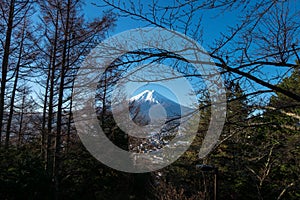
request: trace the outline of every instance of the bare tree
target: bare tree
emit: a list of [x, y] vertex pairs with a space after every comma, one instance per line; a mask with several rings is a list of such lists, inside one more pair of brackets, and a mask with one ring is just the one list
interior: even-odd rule
[[[4, 113], [5, 94], [6, 90], [7, 76], [9, 60], [10, 51], [12, 34], [13, 29], [14, 25], [15, 4], [14, 0], [10, 2], [8, 16], [6, 33], [5, 38], [5, 42], [3, 55], [2, 64], [2, 72], [1, 85], [0, 104], [0, 132], [2, 136], [3, 117]], [[9, 135], [6, 135], [6, 148], [8, 145], [8, 141]], [[3, 13], [3, 17], [7, 14], [8, 13]], [[4, 5], [2, 4], [2, 6], [6, 6]]]
[[[95, 41], [104, 37], [104, 33], [114, 24], [114, 15], [107, 15], [89, 22], [85, 21], [84, 17], [80, 13], [82, 12], [81, 7], [82, 2], [78, 1], [68, 0], [59, 2], [50, 0], [39, 2], [41, 12], [41, 18], [42, 22], [41, 26], [44, 30], [40, 33], [44, 35], [41, 39], [43, 45], [39, 47], [45, 57], [41, 57], [41, 70], [46, 72], [46, 76], [41, 86], [45, 89], [42, 100], [43, 114], [41, 148], [44, 155], [47, 161], [46, 167], [49, 172], [53, 174], [57, 197], [59, 190], [59, 170], [61, 155], [61, 151], [67, 147], [70, 140], [70, 136], [72, 128], [72, 93], [74, 80], [81, 61], [91, 48], [95, 46]], [[45, 58], [49, 59], [44, 62]]]
[[[1, 15], [2, 19], [1, 23], [6, 29], [4, 36], [5, 40], [1, 40], [3, 45], [3, 56], [1, 61], [2, 65], [1, 93], [0, 103], [1, 107], [0, 116], [1, 132], [6, 131], [5, 147], [7, 148], [9, 144], [11, 123], [13, 116], [14, 99], [16, 94], [17, 86], [18, 80], [19, 82], [21, 72], [20, 71], [21, 68], [26, 68], [27, 64], [31, 62], [34, 57], [30, 58], [35, 52], [31, 49], [32, 52], [27, 53], [24, 49], [28, 50], [29, 46], [29, 41], [32, 40], [32, 36], [30, 32], [32, 29], [28, 26], [29, 19], [32, 14], [32, 2], [28, 1], [19, 2], [11, 1], [7, 2], [1, 2]], [[12, 87], [11, 95], [9, 95], [10, 92], [7, 87], [8, 85]], [[5, 101], [7, 101], [7, 107], [9, 108], [8, 112], [5, 108]], [[8, 115], [7, 120], [4, 121], [4, 115]], [[3, 124], [7, 123], [6, 129], [4, 129]], [[8, 98], [11, 100], [8, 103]]]
[[[220, 38], [216, 40], [214, 44], [210, 44], [209, 55], [213, 58], [215, 63], [220, 69], [221, 73], [227, 73], [232, 74], [234, 79], [242, 81], [250, 87], [252, 85], [261, 87], [252, 89], [256, 90], [265, 87], [274, 91], [278, 91], [296, 100], [300, 100], [299, 95], [276, 86], [285, 74], [277, 74], [273, 75], [264, 73], [269, 68], [275, 70], [283, 67], [285, 72], [296, 67], [294, 60], [298, 58], [297, 51], [299, 51], [298, 42], [299, 24], [296, 19], [300, 12], [291, 10], [292, 2], [286, 1], [267, 1], [253, 3], [241, 1], [199, 1], [195, 0], [186, 2], [176, 1], [171, 2], [166, 5], [159, 1], [155, 1], [152, 5], [146, 5], [141, 2], [122, 3], [122, 1], [104, 1], [104, 4], [98, 4], [98, 6], [108, 6], [120, 13], [121, 16], [142, 20], [146, 26], [148, 25], [172, 29], [181, 32], [190, 36], [197, 41], [202, 41], [200, 28], [204, 27], [199, 17], [207, 10], [213, 10], [217, 13], [231, 12], [236, 9], [241, 12], [237, 26], [230, 26], [226, 32], [221, 33]], [[249, 89], [249, 93], [253, 91]], [[277, 83], [274, 84], [272, 80]]]
[[[205, 1], [198, 0], [184, 1], [177, 0], [166, 2], [156, 0], [149, 4], [141, 1], [116, 1], [104, 0], [103, 3], [94, 2], [97, 6], [110, 8], [122, 17], [138, 20], [141, 25], [170, 29], [185, 34], [205, 46], [209, 56], [212, 58], [219, 71], [227, 84], [238, 85], [243, 92], [227, 98], [230, 113], [221, 139], [216, 146], [215, 151], [222, 151], [222, 145], [232, 144], [237, 147], [239, 143], [246, 142], [249, 133], [256, 127], [267, 125], [269, 129], [272, 125], [265, 122], [266, 118], [262, 119], [265, 110], [275, 110], [290, 116], [298, 117], [296, 111], [287, 112], [281, 107], [270, 107], [269, 103], [271, 95], [284, 95], [288, 100], [288, 106], [295, 108], [299, 107], [300, 96], [297, 90], [279, 85], [283, 80], [298, 68], [299, 58], [300, 24], [298, 19], [300, 14], [296, 1], [278, 1], [274, 0], [252, 1], [223, 1], [219, 0]], [[161, 63], [169, 59], [178, 59], [181, 63], [177, 66], [172, 62], [171, 67], [183, 73], [186, 78], [203, 78], [203, 74], [195, 73], [191, 66], [186, 65], [186, 61], [175, 52], [166, 52], [154, 50], [137, 49], [133, 54], [135, 59], [130, 61], [134, 68], [141, 58], [150, 62], [155, 61]], [[214, 20], [222, 19], [222, 14], [232, 14], [235, 21], [220, 33], [213, 43], [205, 43], [203, 36], [203, 28], [205, 31], [205, 24], [201, 21], [201, 17], [212, 12], [217, 16]], [[265, 145], [261, 161], [265, 164], [260, 168], [261, 174], [255, 173], [261, 183], [257, 183], [259, 190], [269, 175], [272, 164], [274, 145]], [[205, 91], [199, 83], [194, 89], [199, 93], [199, 107], [206, 107], [211, 105], [205, 99]], [[242, 99], [246, 100], [244, 109], [233, 109]], [[285, 186], [281, 193], [286, 193], [286, 188], [292, 187], [294, 183]], [[121, 65], [125, 66], [130, 64], [125, 61]], [[236, 149], [232, 154], [242, 150]], [[293, 124], [293, 132], [297, 129]], [[193, 64], [198, 61], [189, 61]], [[183, 53], [188, 49], [182, 49]], [[124, 70], [129, 69], [124, 66]], [[143, 81], [147, 82], [147, 78]], [[261, 199], [263, 195], [259, 195]]]

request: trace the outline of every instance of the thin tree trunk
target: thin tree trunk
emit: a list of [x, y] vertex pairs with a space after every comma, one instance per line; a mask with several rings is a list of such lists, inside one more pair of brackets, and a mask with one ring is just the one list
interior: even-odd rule
[[[73, 117], [72, 112], [73, 100], [71, 96], [70, 102], [69, 115], [67, 129], [67, 149], [69, 149], [69, 147], [71, 139], [71, 137], [72, 123]], [[73, 94], [74, 86], [74, 82], [72, 83], [71, 94]]]
[[53, 174], [53, 157], [52, 140], [53, 136], [52, 135], [52, 130], [53, 112], [54, 108], [53, 110], [54, 102], [53, 104], [54, 96], [54, 86], [56, 63], [57, 46], [58, 38], [58, 24], [59, 16], [59, 12], [58, 9], [56, 14], [55, 29], [55, 33], [53, 45], [52, 63], [50, 79], [49, 98], [48, 118], [47, 127], [47, 145], [46, 158], [47, 156], [46, 168], [49, 173], [49, 174]]
[[24, 19], [24, 22], [22, 30], [22, 38], [21, 40], [19, 52], [18, 59], [15, 71], [15, 77], [14, 82], [11, 99], [10, 106], [9, 116], [8, 118], [7, 127], [6, 131], [9, 136], [10, 133], [11, 125], [13, 116], [14, 108], [15, 98], [17, 87], [19, 76], [19, 71], [21, 63], [22, 56], [23, 50], [23, 45], [25, 38], [25, 33], [24, 35], [26, 24], [26, 19]]
[[20, 119], [20, 124], [18, 134], [18, 140], [17, 147], [18, 147], [22, 144], [23, 136], [23, 132], [22, 134], [23, 130], [22, 132], [23, 126], [24, 110], [25, 106], [26, 90], [26, 88], [24, 88], [22, 100], [21, 110]]
[[[69, 147], [71, 139], [71, 128], [73, 117], [72, 112], [73, 100], [72, 96], [74, 89], [74, 79], [75, 79], [72, 74], [72, 79], [71, 94], [70, 101], [69, 114], [67, 128], [67, 150], [69, 150]], [[68, 49], [67, 58], [68, 56], [67, 62], [67, 66], [69, 70], [70, 64], [70, 38], [68, 41]]]
[[63, 105], [65, 78], [67, 58], [68, 43], [69, 33], [69, 22], [71, 1], [69, 0], [68, 0], [67, 5], [67, 12], [65, 29], [64, 36], [63, 46], [62, 59], [60, 75], [60, 82], [58, 100], [57, 121], [57, 127], [56, 138], [55, 147], [54, 168], [54, 172], [55, 188], [56, 193], [55, 195], [57, 200], [59, 197], [59, 181], [60, 183], [59, 176], [60, 155], [61, 146], [61, 142], [62, 124], [62, 111]]
[[[45, 162], [45, 170], [47, 167], [47, 144], [46, 140], [47, 132], [46, 126], [47, 118], [47, 114], [48, 98], [49, 86], [51, 77], [52, 61], [52, 55], [53, 51], [51, 49], [50, 54], [50, 60], [48, 68], [46, 85], [45, 90], [43, 106], [42, 126], [42, 130], [41, 147], [41, 155]], [[49, 118], [49, 113], [48, 116]]]
[[[11, 0], [9, 12], [8, 22], [7, 26], [5, 42], [4, 52], [2, 64], [2, 73], [1, 84], [0, 103], [0, 145], [1, 143], [1, 136], [2, 134], [4, 113], [5, 95], [8, 67], [9, 60], [10, 50], [11, 39], [13, 27], [14, 18], [15, 0]], [[6, 133], [5, 148], [8, 148], [9, 138], [9, 133]]]

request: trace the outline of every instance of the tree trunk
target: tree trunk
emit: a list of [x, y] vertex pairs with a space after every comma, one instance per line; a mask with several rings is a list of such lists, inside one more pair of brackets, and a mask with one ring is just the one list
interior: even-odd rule
[[55, 78], [56, 62], [57, 47], [58, 37], [58, 25], [59, 15], [59, 11], [58, 9], [56, 13], [55, 26], [55, 31], [54, 40], [52, 46], [53, 50], [52, 57], [52, 61], [49, 63], [52, 63], [50, 79], [49, 92], [49, 96], [48, 113], [47, 132], [47, 147], [46, 156], [47, 160], [46, 164], [46, 168], [49, 174], [53, 174], [53, 150], [52, 143], [53, 135], [52, 130], [53, 112], [54, 102], [53, 104], [54, 96], [54, 82]]
[[[4, 52], [2, 64], [2, 73], [1, 84], [0, 103], [0, 145], [1, 143], [1, 137], [3, 129], [4, 110], [5, 98], [5, 94], [7, 78], [8, 67], [9, 61], [10, 49], [11, 39], [13, 27], [14, 18], [15, 0], [11, 0], [9, 11], [8, 23], [7, 26], [5, 42]], [[5, 147], [6, 148], [8, 148], [9, 138], [9, 133], [6, 132]]]
[[[44, 97], [43, 108], [42, 124], [41, 131], [42, 136], [41, 139], [41, 155], [45, 162], [46, 164], [47, 162], [47, 145], [46, 141], [47, 135], [46, 122], [47, 124], [47, 114], [48, 96], [49, 87], [51, 75], [52, 59], [52, 49], [50, 52], [50, 62], [48, 68], [46, 84]], [[45, 168], [46, 170], [46, 166], [45, 164]], [[48, 116], [49, 118], [49, 113]]]
[[20, 124], [18, 134], [18, 141], [17, 145], [18, 147], [22, 144], [23, 134], [23, 123], [24, 113], [25, 103], [26, 93], [26, 89], [25, 87], [23, 91], [22, 102], [21, 107], [20, 120]]
[[58, 199], [59, 195], [59, 173], [60, 157], [61, 143], [62, 123], [62, 111], [63, 107], [64, 91], [65, 80], [66, 70], [68, 44], [69, 32], [69, 22], [71, 2], [72, 1], [68, 0], [67, 5], [67, 12], [65, 29], [64, 36], [63, 46], [62, 59], [60, 75], [60, 81], [58, 99], [57, 121], [57, 128], [55, 145], [54, 168], [54, 179], [55, 183], [56, 199]]
[[[15, 97], [16, 93], [19, 76], [19, 71], [21, 63], [22, 56], [23, 50], [23, 48], [25, 37], [26, 19], [24, 19], [24, 23], [22, 29], [22, 39], [21, 39], [19, 52], [18, 59], [15, 71], [15, 77], [14, 82], [11, 99], [10, 106], [9, 116], [8, 118], [7, 127], [6, 131], [8, 136], [10, 133], [11, 126], [14, 110]], [[6, 145], [8, 145], [8, 140], [7, 143]]]

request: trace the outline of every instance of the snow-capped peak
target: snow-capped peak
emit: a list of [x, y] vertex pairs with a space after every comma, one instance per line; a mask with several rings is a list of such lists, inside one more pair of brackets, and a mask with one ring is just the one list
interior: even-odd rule
[[[192, 110], [190, 109], [185, 107], [171, 100], [158, 92], [154, 90], [144, 90], [144, 91], [134, 96], [129, 99], [129, 105], [131, 116], [140, 124], [146, 125], [150, 123], [151, 120], [162, 120], [166, 118], [167, 117], [168, 119], [177, 118], [183, 114], [184, 113], [189, 112]], [[153, 119], [149, 118], [153, 117]], [[156, 106], [159, 105], [159, 107]]]
[[130, 98], [130, 101], [139, 100], [143, 99], [145, 101], [155, 102], [156, 100], [154, 99], [154, 95], [153, 95], [155, 91], [153, 90], [146, 90], [141, 93], [137, 95]]

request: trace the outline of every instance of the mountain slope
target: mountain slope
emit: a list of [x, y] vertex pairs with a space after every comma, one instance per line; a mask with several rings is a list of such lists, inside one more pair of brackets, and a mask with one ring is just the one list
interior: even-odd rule
[[180, 119], [181, 115], [191, 110], [190, 108], [187, 108], [173, 101], [157, 92], [153, 90], [146, 90], [141, 93], [137, 95], [130, 98], [129, 103], [129, 108], [131, 117], [136, 124], [143, 125], [147, 125], [156, 120], [160, 121], [161, 120], [166, 120], [166, 121], [174, 119]]

